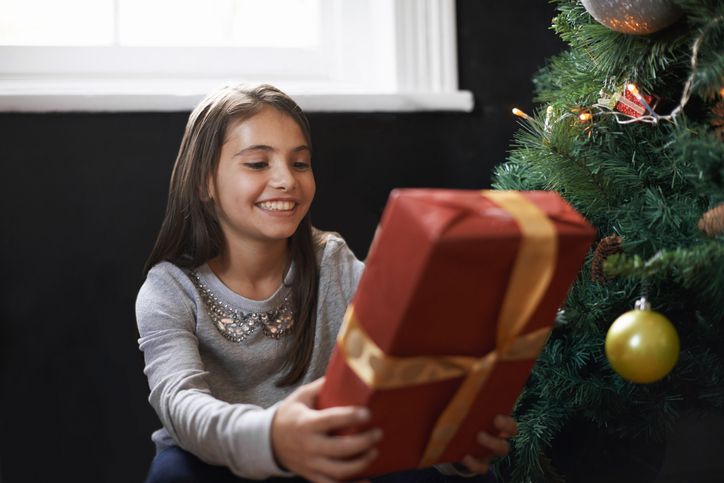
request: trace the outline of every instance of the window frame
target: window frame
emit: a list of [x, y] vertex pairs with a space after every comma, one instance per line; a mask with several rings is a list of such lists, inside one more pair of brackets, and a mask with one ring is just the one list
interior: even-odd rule
[[[455, 8], [454, 0], [357, 0], [353, 3], [343, 0], [322, 0], [322, 25], [336, 25], [322, 30], [322, 49], [239, 48], [229, 47], [76, 47], [0, 46], [0, 111], [25, 112], [62, 111], [188, 111], [213, 87], [228, 82], [267, 82], [277, 85], [295, 98], [306, 111], [408, 111], [431, 110], [472, 111], [473, 94], [458, 89]], [[263, 67], [254, 73], [235, 69], [236, 63], [212, 61], [212, 57], [227, 59], [237, 58], [241, 52], [246, 62]], [[379, 30], [354, 32], [355, 16], [368, 15], [376, 20], [367, 24]], [[158, 72], [159, 58], [167, 64], [162, 72]], [[353, 32], [340, 32], [345, 27]], [[122, 72], [116, 65], [125, 65]], [[366, 56], [366, 62], [358, 62]]]

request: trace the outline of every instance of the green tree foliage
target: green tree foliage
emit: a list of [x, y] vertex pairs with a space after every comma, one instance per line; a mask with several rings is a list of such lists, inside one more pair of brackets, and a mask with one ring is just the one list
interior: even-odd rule
[[[724, 236], [708, 237], [696, 227], [701, 214], [724, 201], [724, 145], [710, 125], [714, 105], [721, 100], [724, 75], [724, 2], [717, 0], [676, 0], [684, 15], [674, 25], [653, 34], [640, 36], [617, 33], [596, 22], [577, 0], [556, 0], [558, 11], [551, 28], [570, 45], [568, 50], [550, 60], [534, 79], [539, 109], [521, 124], [507, 161], [495, 169], [495, 189], [556, 190], [597, 227], [599, 239], [613, 233], [621, 236], [623, 253], [609, 257], [604, 265], [609, 281], [601, 284], [590, 280], [590, 256], [569, 294], [567, 302], [514, 410], [520, 426], [510, 456], [497, 464], [499, 471], [511, 482], [561, 481], [566, 476], [556, 469], [556, 446], [572, 423], [601, 436], [588, 441], [626, 441], [632, 456], [652, 442], [661, 441], [684, 411], [724, 409]], [[683, 345], [678, 363], [670, 374], [656, 383], [641, 386], [626, 381], [613, 372], [605, 358], [604, 341], [609, 325], [643, 293], [647, 294], [654, 309], [664, 314], [675, 324]], [[692, 46], [702, 36], [689, 102], [673, 122], [619, 124], [611, 112], [594, 106], [603, 92], [611, 92], [632, 80], [642, 92], [661, 98], [655, 111], [666, 115], [678, 105], [686, 82], [692, 72]], [[585, 111], [594, 115], [589, 122], [580, 121], [577, 114]], [[589, 448], [604, 458], [604, 448]]]

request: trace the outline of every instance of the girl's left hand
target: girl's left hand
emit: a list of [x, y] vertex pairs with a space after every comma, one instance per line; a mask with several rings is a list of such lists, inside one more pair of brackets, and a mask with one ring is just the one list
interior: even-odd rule
[[462, 463], [472, 472], [479, 474], [484, 474], [488, 472], [491, 459], [496, 456], [504, 456], [508, 454], [510, 447], [507, 439], [515, 435], [517, 431], [517, 424], [515, 420], [509, 416], [497, 415], [494, 420], [494, 426], [499, 432], [497, 438], [485, 432], [479, 432], [477, 439], [478, 443], [492, 451], [492, 454], [483, 458], [478, 458], [468, 455], [463, 459]]

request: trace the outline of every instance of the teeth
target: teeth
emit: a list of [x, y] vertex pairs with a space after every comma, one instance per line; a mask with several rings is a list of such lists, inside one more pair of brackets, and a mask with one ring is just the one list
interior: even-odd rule
[[296, 203], [289, 201], [269, 201], [265, 202], [259, 203], [259, 205], [262, 209], [274, 211], [288, 211], [293, 209]]

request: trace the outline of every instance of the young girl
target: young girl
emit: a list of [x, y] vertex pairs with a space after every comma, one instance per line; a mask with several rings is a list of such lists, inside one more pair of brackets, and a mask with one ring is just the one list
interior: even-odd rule
[[[300, 108], [286, 95], [268, 84], [254, 87], [225, 87], [207, 96], [190, 115], [171, 178], [167, 210], [155, 245], [146, 265], [147, 277], [139, 292], [136, 305], [140, 348], [143, 352], [150, 389], [149, 400], [164, 426], [151, 435], [157, 450], [146, 482], [179, 481], [215, 482], [297, 475], [311, 481], [328, 482], [342, 480], [360, 472], [376, 457], [376, 444], [383, 436], [378, 428], [347, 436], [333, 436], [335, 431], [367, 421], [371, 416], [363, 407], [339, 407], [315, 411], [314, 402], [346, 307], [354, 293], [364, 267], [337, 234], [317, 232], [310, 224], [309, 209], [315, 193], [309, 123]], [[459, 466], [443, 465], [437, 468], [380, 477], [386, 481], [448, 481]], [[498, 416], [498, 438], [481, 432], [479, 442], [501, 456], [508, 452], [507, 438], [516, 431], [512, 418]], [[463, 474], [486, 473], [488, 461], [467, 457]]]

